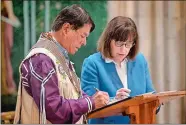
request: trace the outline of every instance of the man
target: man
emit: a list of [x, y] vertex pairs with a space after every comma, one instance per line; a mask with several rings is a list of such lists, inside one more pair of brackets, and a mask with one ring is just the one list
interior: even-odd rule
[[96, 108], [102, 107], [108, 102], [109, 98], [108, 93], [103, 92], [99, 91], [91, 97], [87, 95], [80, 89], [80, 85], [79, 80], [76, 75], [73, 68], [72, 64], [69, 60], [68, 53], [75, 54], [82, 45], [86, 45], [86, 39], [89, 35], [89, 33], [93, 31], [95, 26], [91, 18], [88, 14], [84, 9], [77, 5], [73, 5], [65, 8], [59, 13], [53, 23], [52, 32], [42, 33], [37, 43], [33, 46], [31, 50], [27, 56], [22, 62], [20, 66], [20, 82], [15, 115], [14, 123], [19, 123], [17, 122], [35, 124], [42, 123], [40, 124], [51, 123], [59, 124], [62, 123], [68, 123], [72, 124], [76, 123], [80, 124], [83, 123], [84, 116], [89, 112]]

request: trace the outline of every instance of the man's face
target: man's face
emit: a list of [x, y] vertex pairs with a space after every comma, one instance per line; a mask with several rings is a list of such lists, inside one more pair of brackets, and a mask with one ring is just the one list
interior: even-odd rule
[[91, 24], [84, 24], [84, 26], [83, 27], [78, 29], [79, 30], [72, 30], [74, 29], [69, 30], [69, 31], [66, 36], [66, 41], [64, 42], [68, 42], [68, 47], [66, 48], [69, 53], [71, 54], [75, 54], [82, 45], [86, 45], [86, 39], [89, 35], [90, 30], [91, 28]]

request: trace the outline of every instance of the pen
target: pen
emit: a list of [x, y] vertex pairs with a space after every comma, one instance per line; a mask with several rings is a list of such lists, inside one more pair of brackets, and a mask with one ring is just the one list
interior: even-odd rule
[[97, 93], [99, 90], [99, 89], [95, 87], [94, 88], [96, 91]]
[[157, 91], [152, 91], [152, 94], [155, 94], [156, 92]]

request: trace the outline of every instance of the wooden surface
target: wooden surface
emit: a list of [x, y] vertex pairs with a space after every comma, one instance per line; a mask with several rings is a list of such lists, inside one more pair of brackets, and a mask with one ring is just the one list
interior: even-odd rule
[[124, 100], [126, 101], [122, 100], [113, 104], [108, 105], [99, 109], [97, 109], [88, 114], [88, 118], [101, 118], [116, 115], [126, 114], [130, 115], [131, 119], [131, 123], [155, 123], [155, 112], [157, 108], [160, 104], [165, 103], [171, 100], [176, 99], [180, 97], [182, 97], [186, 95], [186, 91], [165, 91], [167, 92], [162, 92], [154, 94], [145, 94], [133, 97], [130, 99]]

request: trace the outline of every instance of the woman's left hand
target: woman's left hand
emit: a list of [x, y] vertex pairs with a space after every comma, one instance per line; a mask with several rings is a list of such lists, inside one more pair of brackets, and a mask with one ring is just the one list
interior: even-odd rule
[[118, 99], [122, 99], [127, 98], [131, 95], [129, 95], [131, 91], [130, 89], [122, 88], [118, 90], [117, 89], [116, 96], [115, 98]]

